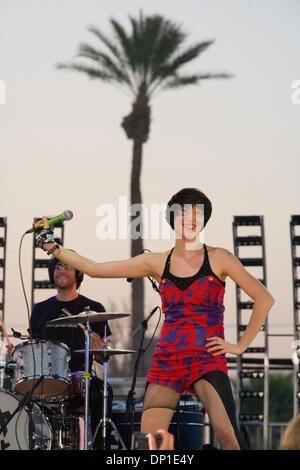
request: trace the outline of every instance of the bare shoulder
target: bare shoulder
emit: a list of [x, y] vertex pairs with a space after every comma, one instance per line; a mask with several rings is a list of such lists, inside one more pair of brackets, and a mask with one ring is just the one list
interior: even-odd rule
[[225, 257], [234, 257], [234, 256], [228, 249], [220, 247], [217, 247], [206, 245], [207, 251], [210, 257], [212, 257], [217, 261]]
[[153, 262], [158, 262], [164, 260], [162, 259], [166, 259], [171, 250], [167, 250], [169, 251], [159, 252], [145, 252], [144, 251], [143, 256], [148, 257], [144, 259], [147, 259], [149, 263]]
[[230, 250], [223, 248], [217, 247], [219, 248], [215, 248], [214, 255], [215, 262], [222, 273], [223, 277], [228, 276], [253, 299], [263, 298], [267, 298], [273, 302], [275, 302], [271, 295], [261, 282], [259, 281], [249, 272], [245, 268], [241, 262]]
[[229, 250], [227, 248], [217, 247], [210, 247], [212, 251], [212, 255], [213, 253], [218, 259], [222, 258], [231, 259], [229, 258], [235, 259], [233, 258], [237, 259], [233, 253]]
[[238, 259], [229, 249], [221, 247], [210, 247], [211, 249], [211, 254], [215, 262], [219, 267], [223, 273], [228, 274], [227, 270], [225, 269], [231, 264], [236, 262], [240, 263]]
[[171, 250], [172, 249], [162, 252], [145, 252], [144, 255], [148, 258], [145, 258], [145, 260], [148, 264], [148, 266], [150, 270], [150, 275], [160, 282], [161, 278], [167, 258]]
[[228, 271], [226, 268], [231, 259], [238, 259], [226, 248], [210, 246], [206, 245], [207, 250], [211, 265], [214, 272], [224, 281], [228, 275]]
[[152, 265], [155, 266], [165, 262], [171, 250], [170, 248], [170, 250], [162, 252], [146, 252], [144, 253], [147, 257], [148, 262]]

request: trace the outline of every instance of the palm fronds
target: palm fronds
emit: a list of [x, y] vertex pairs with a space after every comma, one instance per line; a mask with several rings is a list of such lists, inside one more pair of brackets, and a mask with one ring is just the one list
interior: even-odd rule
[[115, 19], [110, 20], [113, 36], [110, 38], [93, 25], [87, 29], [100, 41], [101, 49], [84, 43], [80, 44], [77, 57], [92, 62], [93, 66], [73, 62], [66, 64], [58, 64], [57, 68], [73, 70], [87, 74], [91, 78], [97, 78], [107, 82], [111, 82], [122, 86], [130, 90], [136, 97], [143, 94], [149, 97], [157, 90], [179, 87], [198, 83], [202, 80], [216, 78], [230, 78], [231, 74], [223, 73], [204, 73], [184, 74], [180, 73], [183, 67], [196, 59], [213, 44], [215, 40], [208, 40], [184, 48], [186, 37], [180, 26], [160, 15], [144, 16], [141, 11], [137, 18], [129, 16], [131, 31], [127, 32], [123, 26]]

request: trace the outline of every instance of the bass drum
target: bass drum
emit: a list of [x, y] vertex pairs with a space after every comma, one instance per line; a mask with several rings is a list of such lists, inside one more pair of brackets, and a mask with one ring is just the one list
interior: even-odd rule
[[178, 450], [202, 450], [203, 444], [204, 415], [205, 411], [202, 403], [180, 401], [180, 406], [174, 414], [169, 429], [170, 433], [174, 434], [175, 440], [175, 448]]
[[[204, 411], [202, 403], [188, 402], [181, 402], [180, 405], [175, 412], [171, 421], [168, 431], [174, 435], [175, 450], [201, 450], [203, 445], [203, 435], [204, 419], [203, 417]], [[131, 412], [121, 411], [113, 411], [113, 422], [115, 423], [127, 449], [129, 450], [131, 446]], [[139, 431], [140, 429], [141, 417], [142, 411], [134, 411], [134, 430]]]
[[[37, 404], [31, 402], [30, 410], [26, 407], [19, 411], [9, 422], [6, 429], [0, 435], [0, 450], [50, 450], [53, 437], [52, 430], [49, 421], [44, 415]], [[20, 403], [20, 399], [11, 393], [6, 391], [0, 390], [0, 427], [9, 419]]]

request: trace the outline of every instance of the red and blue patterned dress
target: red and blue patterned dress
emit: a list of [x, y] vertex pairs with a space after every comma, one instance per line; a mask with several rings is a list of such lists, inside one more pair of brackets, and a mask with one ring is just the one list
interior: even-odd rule
[[204, 261], [198, 272], [193, 276], [183, 278], [172, 275], [169, 271], [170, 261], [173, 249], [168, 256], [165, 267], [159, 287], [165, 318], [152, 360], [146, 382], [163, 385], [180, 393], [186, 390], [195, 394], [192, 385], [209, 371], [217, 371], [228, 372], [226, 359], [224, 354], [214, 356], [208, 352], [206, 346], [208, 337], [217, 336], [224, 339], [223, 315], [225, 308], [223, 302], [225, 290], [225, 283], [213, 273], [209, 261], [206, 245], [204, 243]]

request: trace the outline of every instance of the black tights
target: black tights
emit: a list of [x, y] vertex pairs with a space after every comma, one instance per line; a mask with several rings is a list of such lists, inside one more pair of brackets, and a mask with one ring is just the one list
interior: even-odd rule
[[[247, 447], [239, 431], [236, 420], [234, 400], [228, 375], [221, 371], [212, 371], [205, 374], [193, 384], [194, 390], [207, 411], [216, 436], [220, 443], [222, 448], [232, 448], [246, 450]], [[180, 394], [172, 389], [156, 384], [147, 384], [144, 402], [141, 429], [144, 432], [155, 432], [158, 428], [168, 429], [172, 417], [180, 398]]]

